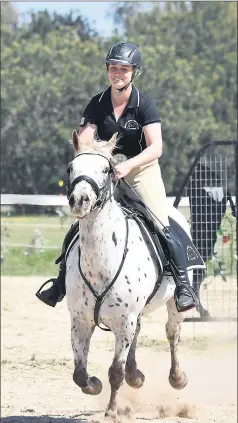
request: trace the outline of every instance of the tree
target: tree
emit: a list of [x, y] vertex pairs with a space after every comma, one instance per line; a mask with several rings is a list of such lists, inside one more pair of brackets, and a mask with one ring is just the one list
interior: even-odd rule
[[12, 3], [13, 2], [6, 1], [2, 1], [1, 4], [1, 25], [5, 25], [10, 29], [16, 29], [16, 28], [18, 21], [18, 16], [17, 12], [14, 7]]
[[39, 34], [33, 34], [31, 38], [17, 37], [10, 47], [5, 46], [2, 55], [2, 170], [3, 192], [28, 193], [54, 193], [58, 185], [58, 180], [66, 173], [65, 152], [67, 143], [71, 135], [72, 129], [79, 126], [80, 116], [90, 97], [105, 84], [105, 73], [101, 66], [101, 40], [97, 37], [97, 43], [87, 40], [82, 40], [75, 36], [74, 28], [62, 26], [58, 30], [50, 31], [43, 40]]
[[35, 13], [30, 12], [30, 23], [25, 24], [22, 29], [22, 38], [28, 39], [32, 37], [36, 34], [40, 35], [41, 39], [44, 40], [50, 32], [52, 32], [61, 28], [71, 28], [75, 30], [75, 35], [82, 40], [87, 40], [97, 36], [96, 31], [92, 30], [89, 25], [87, 19], [83, 18], [77, 11], [72, 11], [65, 15], [61, 15], [55, 12], [51, 14], [46, 10]]

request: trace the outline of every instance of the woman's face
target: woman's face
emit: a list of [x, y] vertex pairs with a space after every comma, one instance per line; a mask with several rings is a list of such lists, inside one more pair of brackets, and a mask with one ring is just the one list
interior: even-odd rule
[[115, 64], [109, 64], [108, 73], [108, 77], [111, 84], [111, 85], [117, 89], [119, 89], [123, 87], [130, 82], [131, 82], [133, 71], [133, 67], [129, 65]]

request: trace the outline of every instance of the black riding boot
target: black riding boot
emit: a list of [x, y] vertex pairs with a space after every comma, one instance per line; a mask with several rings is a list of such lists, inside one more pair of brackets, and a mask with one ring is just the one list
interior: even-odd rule
[[[36, 295], [41, 301], [50, 306], [55, 307], [56, 303], [62, 301], [66, 293], [65, 285], [66, 265], [65, 259], [63, 258], [59, 266], [59, 273], [57, 278], [54, 278], [50, 279], [43, 284], [37, 292]], [[53, 282], [53, 285], [48, 289], [41, 292], [40, 292], [43, 287], [50, 282]]]
[[188, 275], [184, 250], [182, 246], [170, 232], [169, 228], [164, 228], [163, 233], [166, 239], [169, 251], [170, 257], [170, 265], [171, 271], [175, 281], [176, 287], [174, 295], [175, 304], [177, 308], [178, 312], [186, 311], [195, 307], [198, 305], [198, 300], [195, 293], [194, 289], [191, 287]]
[[[44, 283], [36, 293], [37, 298], [38, 298], [46, 304], [53, 307], [59, 302], [62, 301], [66, 293], [65, 283], [66, 269], [66, 262], [64, 256], [60, 262], [59, 267], [59, 273], [57, 278], [50, 279]], [[62, 254], [64, 254], [66, 249], [70, 242], [78, 231], [78, 226], [77, 222], [72, 225], [65, 237], [62, 248]], [[53, 281], [53, 285], [48, 289], [41, 292], [41, 290], [44, 286]]]

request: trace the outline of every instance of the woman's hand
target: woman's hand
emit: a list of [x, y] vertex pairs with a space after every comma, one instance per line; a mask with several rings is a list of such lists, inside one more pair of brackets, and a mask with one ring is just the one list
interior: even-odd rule
[[123, 162], [118, 164], [114, 167], [114, 172], [115, 180], [118, 180], [128, 175], [132, 169], [133, 168], [130, 162], [130, 160], [127, 160]]

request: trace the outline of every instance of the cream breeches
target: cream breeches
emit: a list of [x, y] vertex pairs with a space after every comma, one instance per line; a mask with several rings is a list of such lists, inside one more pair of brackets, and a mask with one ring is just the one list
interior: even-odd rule
[[135, 190], [140, 196], [145, 203], [149, 208], [162, 223], [165, 226], [169, 226], [168, 215], [168, 204], [164, 184], [161, 175], [160, 167], [157, 159], [149, 164], [144, 165], [132, 170], [125, 179]]

